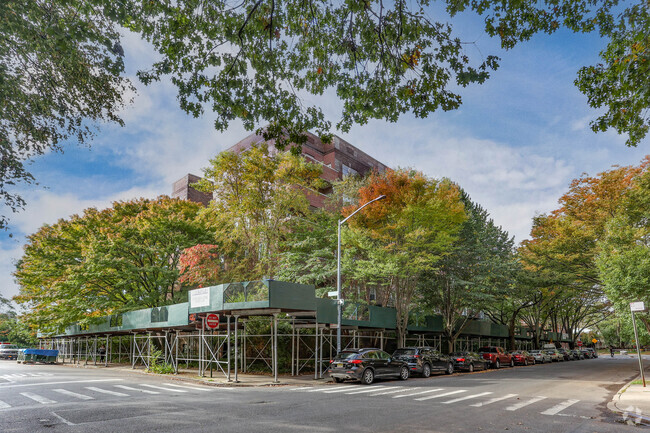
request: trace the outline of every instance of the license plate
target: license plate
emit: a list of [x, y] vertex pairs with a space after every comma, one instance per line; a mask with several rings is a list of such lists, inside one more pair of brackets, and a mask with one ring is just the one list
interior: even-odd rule
[[343, 368], [344, 364], [342, 363], [337, 363], [335, 366], [338, 368]]

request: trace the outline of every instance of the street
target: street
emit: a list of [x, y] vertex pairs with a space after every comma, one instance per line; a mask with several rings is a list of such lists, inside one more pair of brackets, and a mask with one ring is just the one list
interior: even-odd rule
[[215, 387], [196, 382], [174, 380], [173, 376], [155, 376], [119, 368], [76, 368], [67, 366], [25, 365], [0, 360], [0, 432], [35, 432], [40, 431], [95, 432], [256, 432], [336, 432], [343, 431], [366, 432], [464, 432], [469, 431], [594, 432], [632, 431], [638, 427], [621, 424], [605, 407], [616, 391], [638, 373], [638, 362], [632, 357], [601, 358], [595, 359], [443, 376], [434, 376], [428, 379], [413, 377], [406, 381], [381, 381], [369, 386], [352, 383], [336, 384], [308, 381], [302, 386], [246, 387]]

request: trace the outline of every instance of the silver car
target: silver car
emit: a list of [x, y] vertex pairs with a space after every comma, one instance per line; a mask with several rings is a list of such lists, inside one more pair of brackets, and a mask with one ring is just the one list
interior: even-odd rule
[[548, 362], [552, 362], [551, 356], [547, 353], [545, 351], [539, 350], [532, 350], [531, 349], [530, 354], [534, 356], [536, 363], [538, 363], [542, 364]]
[[560, 362], [564, 361], [564, 356], [556, 349], [545, 349], [544, 352], [546, 352], [551, 358], [552, 362]]
[[12, 359], [16, 360], [18, 355], [18, 348], [16, 345], [10, 344], [3, 344], [1, 345], [0, 346], [0, 359]]

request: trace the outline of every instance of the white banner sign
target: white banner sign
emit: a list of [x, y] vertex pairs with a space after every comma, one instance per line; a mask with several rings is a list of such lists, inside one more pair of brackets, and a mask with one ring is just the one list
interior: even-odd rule
[[645, 309], [644, 302], [633, 302], [631, 303], [630, 304], [630, 308], [632, 312], [644, 311]]
[[210, 288], [199, 288], [201, 289], [196, 289], [189, 292], [190, 296], [190, 308], [202, 307], [210, 305]]

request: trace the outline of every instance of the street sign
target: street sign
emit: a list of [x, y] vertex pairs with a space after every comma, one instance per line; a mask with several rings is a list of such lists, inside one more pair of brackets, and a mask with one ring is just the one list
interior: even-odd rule
[[594, 338], [593, 340], [592, 338], [592, 343], [596, 344], [598, 341], [598, 340]]
[[581, 347], [583, 345], [582, 341], [578, 341], [577, 344], [578, 347]]
[[637, 312], [644, 311], [645, 309], [644, 302], [634, 302], [630, 303], [630, 308], [632, 312]]
[[327, 294], [328, 297], [338, 297], [338, 291], [329, 291]]
[[216, 314], [209, 314], [206, 316], [206, 320], [205, 322], [207, 327], [211, 329], [216, 329], [219, 325], [219, 316]]

